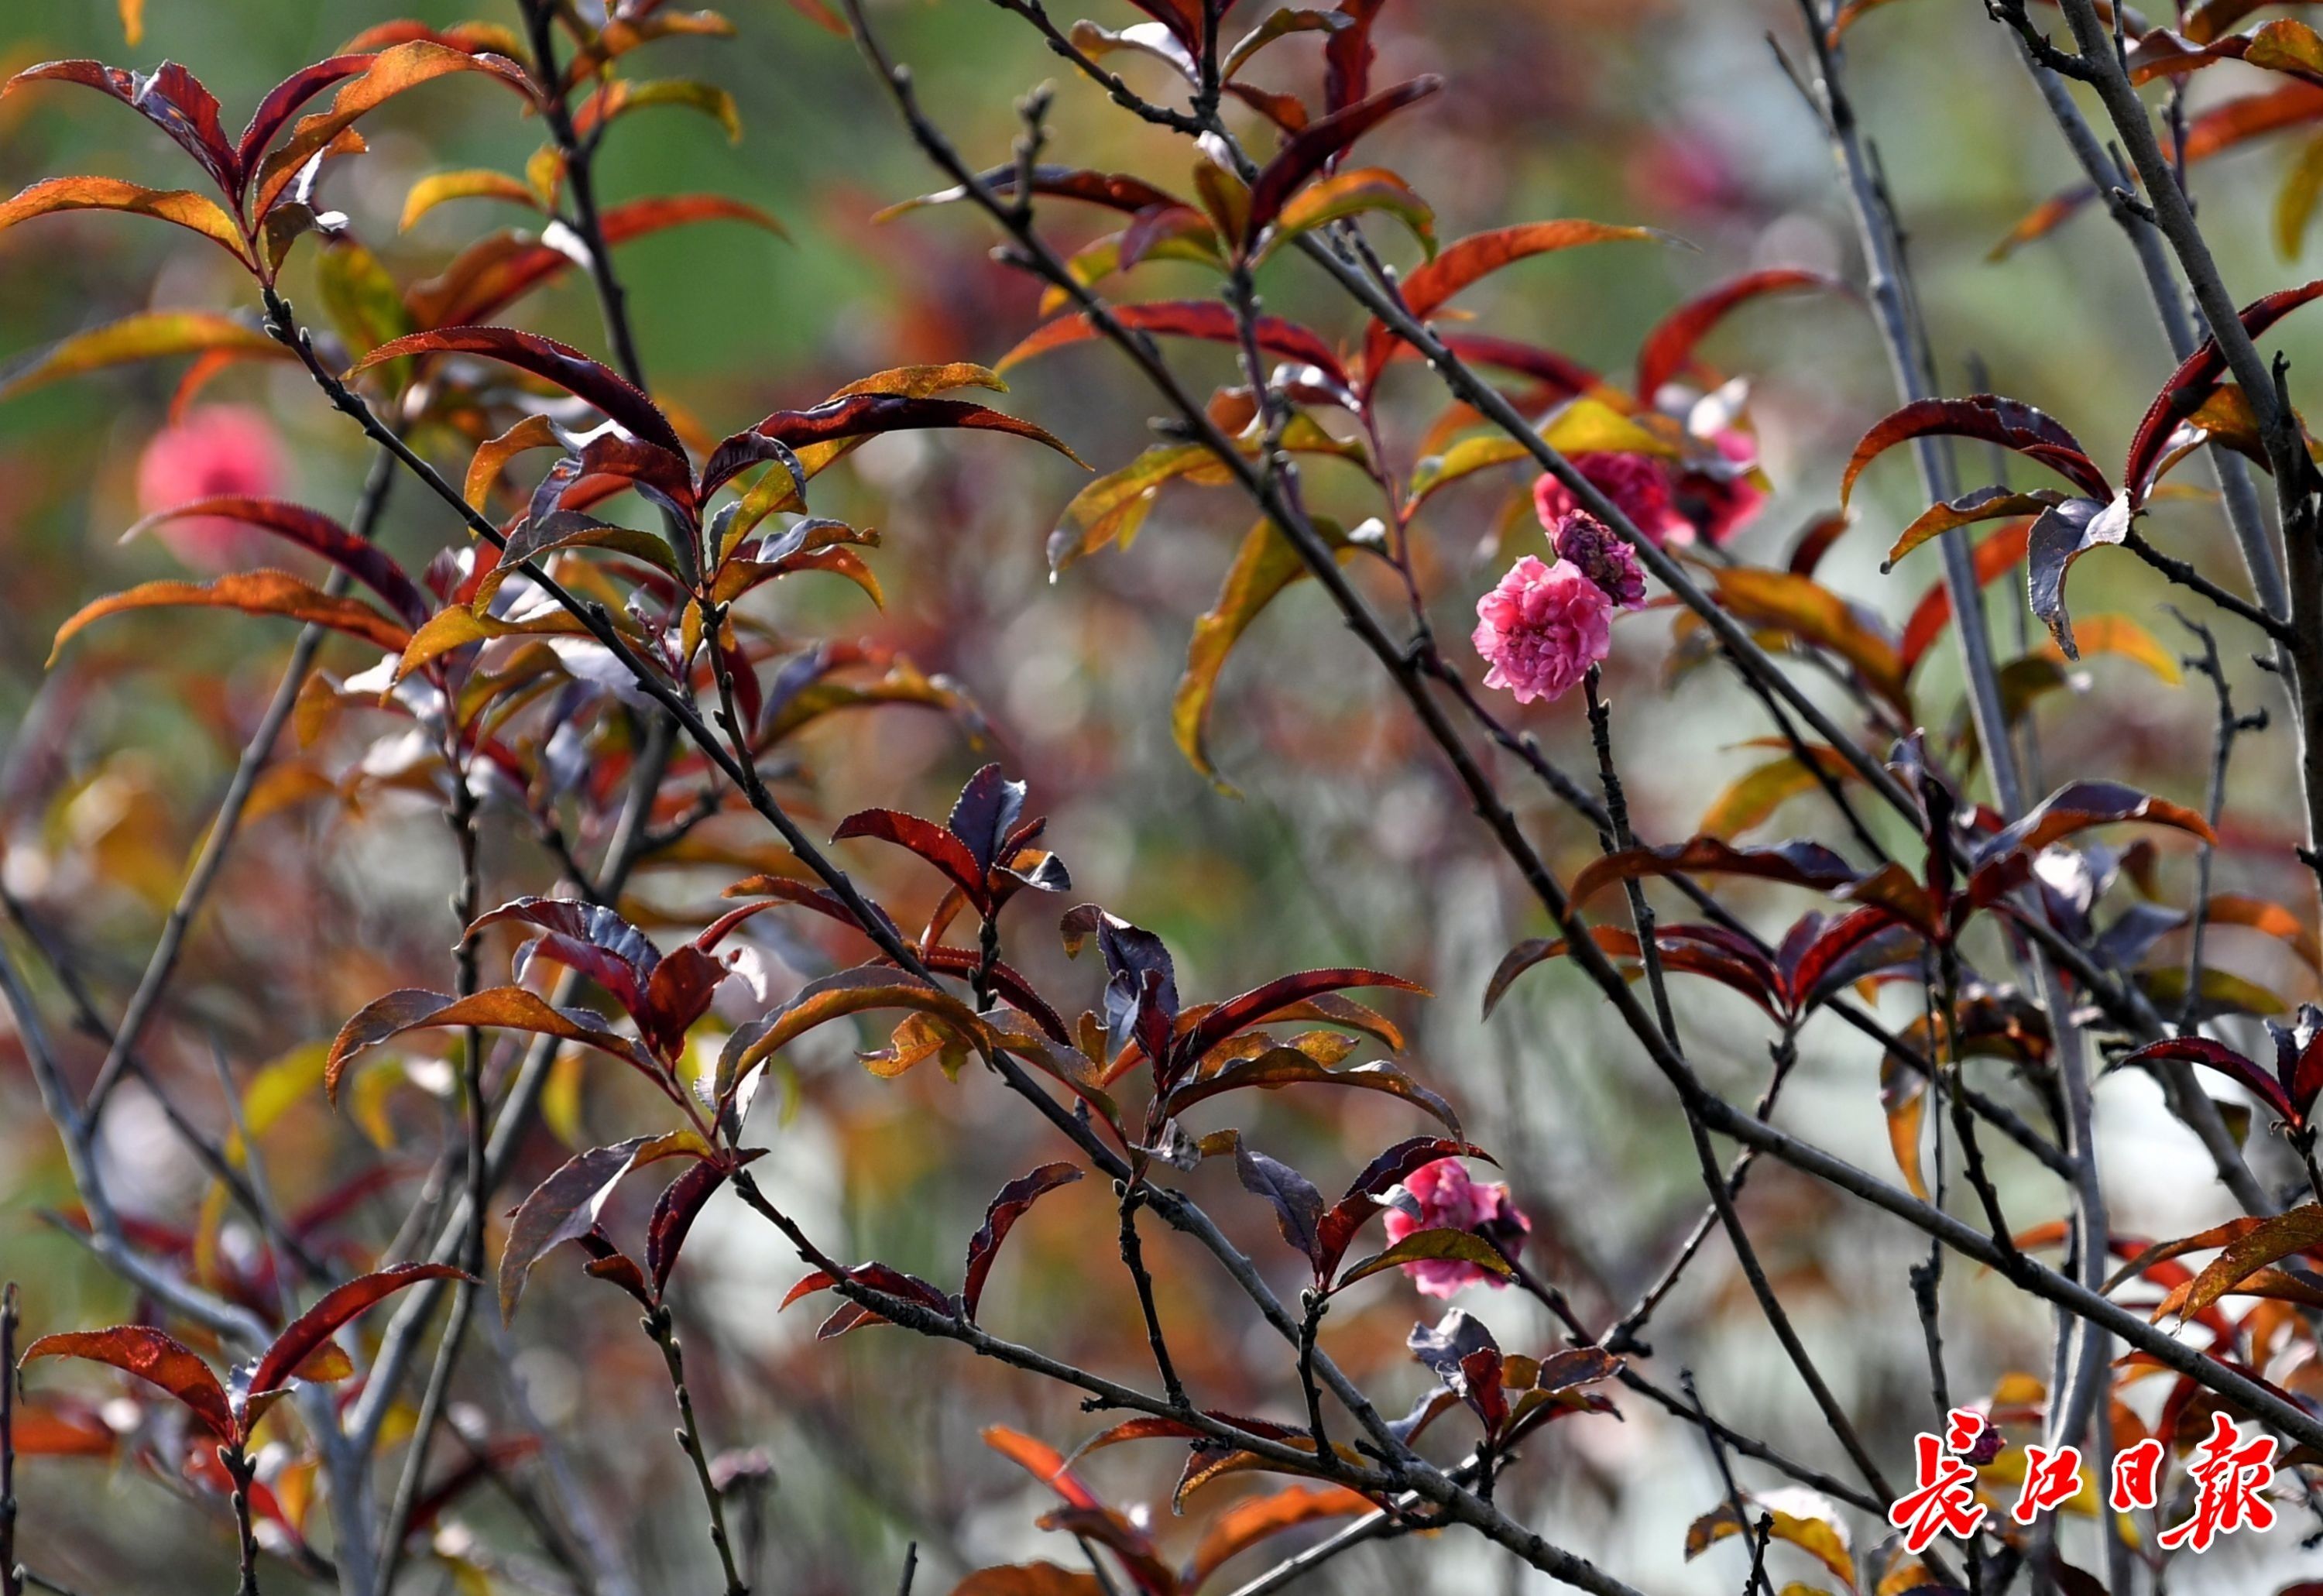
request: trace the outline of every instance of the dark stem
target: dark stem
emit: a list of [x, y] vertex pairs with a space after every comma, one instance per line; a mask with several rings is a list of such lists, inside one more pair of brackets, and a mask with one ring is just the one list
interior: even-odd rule
[[748, 1588], [739, 1570], [729, 1536], [721, 1496], [713, 1482], [684, 1371], [682, 1353], [669, 1309], [666, 1302], [642, 1319], [643, 1329], [661, 1351], [679, 1414], [676, 1441], [692, 1463], [706, 1509], [710, 1538], [719, 1556], [725, 1582], [725, 1596], [748, 1596]]
[[232, 1508], [237, 1536], [238, 1573], [237, 1596], [260, 1596], [256, 1570], [259, 1549], [255, 1536], [250, 1493], [255, 1466], [241, 1445], [220, 1446], [218, 1455], [232, 1481]]
[[1738, 1534], [1745, 1540], [1750, 1557], [1750, 1569], [1745, 1590], [1758, 1590], [1763, 1596], [1772, 1596], [1764, 1564], [1764, 1532], [1753, 1533], [1746, 1500], [1740, 1489], [1725, 1450], [1702, 1401], [1691, 1369], [1680, 1372], [1680, 1384], [1697, 1420], [1727, 1495], [1728, 1503], [1734, 1515]]
[[15, 1534], [18, 1509], [14, 1492], [14, 1402], [16, 1381], [15, 1342], [19, 1318], [17, 1285], [12, 1280], [0, 1288], [0, 1596], [23, 1596], [23, 1575], [15, 1558]]
[[[1600, 1340], [1611, 1352], [1648, 1351], [1637, 1338], [1719, 1222], [1714, 1205], [1703, 1212], [1678, 1252], [1657, 1280]], [[1769, 1080], [1753, 1112], [1762, 1122], [1771, 1115], [1780, 1093], [1797, 1059], [1795, 1028], [1787, 1028], [1772, 1048], [1773, 1067]], [[1758, 1153], [1752, 1149], [1737, 1156], [1724, 1180], [1729, 1201], [1738, 1200]]]
[[593, 166], [595, 143], [578, 137], [570, 114], [551, 27], [555, 6], [543, 0], [523, 0], [523, 9], [543, 115], [563, 161], [574, 213], [571, 226], [586, 249], [588, 273], [599, 299], [601, 321], [620, 370], [641, 392], [648, 390], [627, 309], [626, 292], [611, 266], [595, 191]]
[[1174, 1408], [1188, 1408], [1188, 1399], [1168, 1349], [1157, 1311], [1152, 1280], [1145, 1264], [1135, 1217], [1143, 1200], [1141, 1187], [1125, 1182], [1116, 1183], [1119, 1199], [1119, 1253], [1134, 1286], [1145, 1325], [1148, 1342], [1169, 1402]]
[[[1299, 1347], [1300, 1380], [1318, 1461], [1331, 1454], [1322, 1409], [1321, 1393], [1313, 1375], [1315, 1348], [1320, 1324], [1327, 1310], [1328, 1299], [1322, 1291], [1310, 1289], [1302, 1294], [1303, 1315], [1300, 1325]], [[1483, 1478], [1489, 1479], [1490, 1470], [1487, 1464]]]

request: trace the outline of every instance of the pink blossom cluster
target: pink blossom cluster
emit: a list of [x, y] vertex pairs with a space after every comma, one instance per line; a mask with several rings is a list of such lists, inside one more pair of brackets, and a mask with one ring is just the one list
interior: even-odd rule
[[1529, 555], [1520, 559], [1477, 604], [1479, 622], [1471, 638], [1478, 653], [1490, 665], [1484, 685], [1511, 692], [1520, 703], [1561, 697], [1584, 678], [1589, 669], [1610, 653], [1612, 600], [1577, 564], [1561, 557], [1552, 566]]
[[[1507, 1185], [1475, 1182], [1459, 1160], [1447, 1158], [1421, 1166], [1403, 1184], [1419, 1209], [1417, 1215], [1396, 1207], [1387, 1212], [1382, 1224], [1391, 1244], [1422, 1230], [1448, 1229], [1474, 1232], [1494, 1243], [1512, 1261], [1520, 1252], [1530, 1227], [1529, 1219], [1513, 1206]], [[1500, 1289], [1507, 1281], [1479, 1265], [1456, 1260], [1425, 1260], [1402, 1266], [1421, 1293], [1447, 1299], [1464, 1286], [1481, 1281]]]

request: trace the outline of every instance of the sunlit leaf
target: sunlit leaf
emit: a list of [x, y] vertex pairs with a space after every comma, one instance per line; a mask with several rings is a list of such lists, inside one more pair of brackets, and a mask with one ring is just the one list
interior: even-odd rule
[[618, 78], [584, 100], [574, 119], [575, 133], [584, 138], [620, 117], [638, 110], [664, 105], [692, 109], [717, 122], [730, 143], [739, 143], [743, 136], [739, 109], [731, 93], [717, 85], [689, 79], [636, 80]]
[[114, 614], [149, 608], [189, 607], [228, 608], [256, 615], [281, 617], [323, 626], [346, 634], [392, 654], [401, 654], [412, 634], [364, 602], [330, 595], [285, 573], [263, 570], [221, 577], [207, 584], [160, 580], [93, 601], [68, 619], [57, 632], [49, 663], [52, 665], [68, 641], [90, 623]]
[[252, 259], [233, 217], [213, 199], [187, 190], [161, 191], [118, 179], [101, 177], [67, 177], [35, 182], [0, 206], [0, 230], [41, 216], [82, 209], [100, 209], [152, 216], [169, 221], [210, 239], [247, 267]]
[[524, 73], [511, 61], [497, 55], [472, 53], [425, 40], [414, 40], [371, 56], [359, 75], [341, 87], [329, 109], [301, 118], [287, 139], [255, 169], [254, 209], [262, 216], [272, 206], [308, 160], [321, 152], [355, 122], [390, 98], [433, 79], [457, 73], [480, 72], [498, 78], [530, 100], [530, 89]]
[[538, 209], [541, 204], [530, 186], [521, 179], [488, 169], [464, 169], [432, 174], [414, 184], [409, 191], [398, 225], [399, 231], [408, 231], [429, 211], [452, 200], [490, 198]]
[[239, 1441], [239, 1426], [229, 1406], [226, 1392], [209, 1368], [197, 1356], [161, 1331], [144, 1325], [125, 1325], [96, 1332], [59, 1334], [40, 1337], [23, 1351], [19, 1366], [47, 1357], [68, 1357], [108, 1364], [160, 1388], [181, 1403], [216, 1439], [232, 1445]]
[[143, 312], [62, 340], [14, 371], [0, 385], [0, 399], [9, 399], [54, 380], [131, 362], [194, 353], [229, 354], [241, 358], [291, 359], [293, 354], [260, 329], [226, 315], [188, 310]]

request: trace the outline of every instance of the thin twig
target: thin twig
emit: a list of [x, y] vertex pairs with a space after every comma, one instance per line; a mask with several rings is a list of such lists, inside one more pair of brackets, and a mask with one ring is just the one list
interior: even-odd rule
[[1764, 1596], [1773, 1596], [1764, 1565], [1764, 1542], [1762, 1535], [1753, 1534], [1745, 1497], [1738, 1482], [1724, 1448], [1701, 1399], [1691, 1369], [1680, 1372], [1680, 1383], [1689, 1405], [1694, 1409], [1735, 1518], [1738, 1535], [1745, 1541], [1749, 1555], [1749, 1575], [1745, 1584], [1746, 1594], [1754, 1588]]
[[641, 1320], [644, 1330], [661, 1351], [680, 1417], [677, 1440], [691, 1463], [707, 1512], [708, 1533], [719, 1557], [725, 1583], [725, 1596], [748, 1596], [748, 1587], [739, 1569], [725, 1520], [722, 1497], [713, 1480], [684, 1371], [681, 1347], [668, 1307], [663, 1303]]

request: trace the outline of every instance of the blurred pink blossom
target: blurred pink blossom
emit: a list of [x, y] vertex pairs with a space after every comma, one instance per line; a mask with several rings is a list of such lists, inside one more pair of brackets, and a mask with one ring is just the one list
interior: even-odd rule
[[[1669, 475], [1659, 462], [1645, 454], [1614, 452], [1582, 452], [1570, 456], [1571, 463], [1647, 537], [1657, 544], [1689, 539], [1692, 525], [1677, 513], [1671, 500]], [[1582, 509], [1577, 500], [1556, 478], [1544, 473], [1534, 484], [1535, 508], [1544, 527], [1554, 527], [1564, 517]]]
[[[1476, 1232], [1497, 1244], [1511, 1260], [1520, 1252], [1531, 1225], [1512, 1203], [1506, 1185], [1475, 1183], [1459, 1159], [1443, 1159], [1420, 1167], [1403, 1183], [1421, 1208], [1417, 1218], [1399, 1209], [1389, 1209], [1382, 1222], [1391, 1244], [1419, 1230], [1449, 1229]], [[1478, 1265], [1455, 1260], [1425, 1260], [1402, 1266], [1422, 1293], [1447, 1299], [1466, 1285], [1482, 1281], [1498, 1289], [1508, 1282]]]
[[1712, 546], [1722, 546], [1758, 514], [1767, 497], [1749, 475], [1757, 463], [1757, 443], [1750, 434], [1729, 427], [1714, 434], [1710, 440], [1731, 465], [1730, 471], [1691, 471], [1679, 474], [1671, 491], [1677, 514]]
[[1478, 603], [1479, 624], [1473, 634], [1474, 646], [1492, 667], [1484, 678], [1485, 686], [1510, 690], [1520, 703], [1560, 697], [1582, 680], [1590, 667], [1610, 653], [1610, 619], [1614, 603], [1608, 594], [1574, 563], [1561, 558], [1552, 566], [1529, 555], [1520, 560]]
[[[264, 413], [245, 406], [211, 405], [190, 410], [181, 422], [155, 435], [138, 462], [136, 490], [141, 513], [151, 516], [197, 500], [225, 495], [271, 497], [280, 493], [289, 472], [281, 439]], [[153, 533], [185, 565], [216, 573], [264, 564], [280, 564], [285, 545], [244, 524], [213, 517], [165, 521]]]
[[[1757, 464], [1757, 442], [1748, 432], [1727, 427], [1707, 437], [1726, 464], [1683, 467], [1637, 453], [1587, 452], [1572, 454], [1570, 463], [1647, 537], [1659, 546], [1691, 544], [1700, 538], [1721, 546], [1756, 516], [1766, 498], [1749, 475]], [[1577, 499], [1555, 478], [1545, 474], [1536, 481], [1533, 501], [1543, 527], [1554, 529], [1565, 517], [1581, 510]]]

